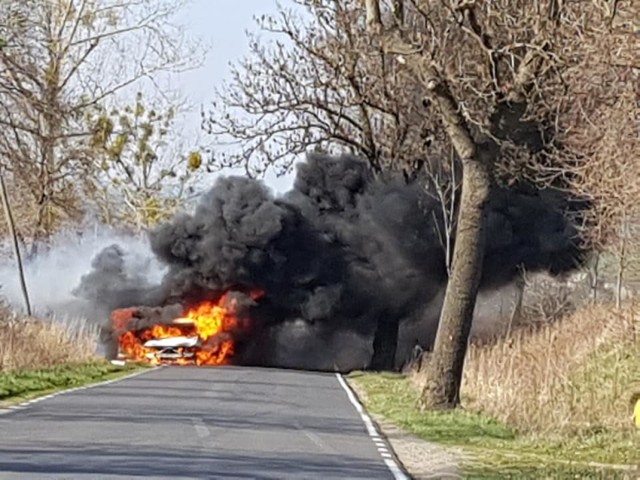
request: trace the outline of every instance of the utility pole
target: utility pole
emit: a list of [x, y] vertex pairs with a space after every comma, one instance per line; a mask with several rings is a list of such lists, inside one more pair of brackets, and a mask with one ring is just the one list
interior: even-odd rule
[[18, 269], [20, 281], [26, 309], [27, 315], [31, 316], [32, 314], [31, 305], [25, 279], [24, 270], [16, 231], [7, 191], [2, 172], [0, 169], [0, 190], [9, 232], [13, 242], [14, 252]]

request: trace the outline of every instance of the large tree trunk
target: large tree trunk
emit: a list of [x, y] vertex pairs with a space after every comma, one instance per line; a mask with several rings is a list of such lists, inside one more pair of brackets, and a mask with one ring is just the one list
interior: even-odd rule
[[395, 360], [397, 348], [399, 325], [398, 319], [385, 319], [378, 320], [377, 328], [374, 336], [373, 345], [373, 355], [368, 368], [375, 371], [391, 370], [395, 370]]
[[[425, 86], [438, 107], [445, 130], [462, 163], [462, 187], [452, 266], [433, 352], [428, 366], [427, 381], [423, 394], [423, 405], [436, 408], [452, 408], [458, 405], [463, 366], [482, 269], [484, 250], [484, 208], [489, 196], [490, 180], [488, 155], [474, 141], [465, 118], [447, 83], [425, 55], [419, 50], [405, 41], [401, 32], [392, 32], [382, 36], [382, 47], [385, 52], [400, 55], [407, 66]], [[371, 34], [377, 34], [383, 31], [378, 0], [366, 0], [366, 24]]]
[[453, 408], [459, 404], [459, 396], [464, 362], [481, 275], [484, 249], [484, 207], [487, 200], [490, 187], [490, 179], [487, 166], [483, 161], [467, 158], [463, 163], [462, 193], [451, 274], [446, 292], [433, 352], [428, 368], [426, 385], [423, 394], [423, 405], [432, 408]]
[[459, 396], [464, 362], [482, 270], [484, 251], [484, 219], [485, 205], [488, 200], [491, 184], [488, 154], [481, 145], [477, 145], [472, 137], [467, 124], [456, 101], [446, 83], [433, 69], [423, 63], [418, 69], [428, 74], [427, 84], [439, 108], [444, 127], [462, 163], [462, 188], [451, 270], [431, 360], [428, 365], [427, 380], [422, 397], [423, 405], [432, 408], [453, 408], [459, 404]]

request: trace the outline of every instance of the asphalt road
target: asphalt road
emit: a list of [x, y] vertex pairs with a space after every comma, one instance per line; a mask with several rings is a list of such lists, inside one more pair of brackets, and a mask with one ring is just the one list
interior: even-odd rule
[[19, 410], [0, 416], [0, 479], [119, 479], [142, 478], [165, 479], [225, 478], [232, 479], [394, 479], [368, 432], [363, 421], [334, 375], [277, 370], [224, 367], [220, 368], [162, 368], [116, 382], [49, 398]]

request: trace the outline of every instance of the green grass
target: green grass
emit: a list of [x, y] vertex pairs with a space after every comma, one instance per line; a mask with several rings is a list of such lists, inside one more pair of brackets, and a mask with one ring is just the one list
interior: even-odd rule
[[127, 364], [123, 366], [117, 366], [105, 361], [96, 361], [78, 364], [67, 364], [43, 369], [31, 370], [22, 370], [7, 372], [0, 372], [0, 407], [6, 406], [58, 391], [112, 379], [129, 374], [144, 367], [137, 364]]
[[[348, 378], [361, 391], [365, 392], [362, 399], [369, 411], [382, 416], [406, 430], [426, 440], [444, 445], [460, 447], [474, 459], [462, 467], [466, 478], [480, 479], [503, 478], [541, 479], [548, 478], [576, 478], [593, 479], [640, 478], [640, 470], [633, 472], [610, 465], [640, 466], [640, 432], [632, 431], [609, 432], [603, 429], [585, 435], [550, 438], [539, 438], [520, 435], [513, 429], [493, 419], [476, 413], [460, 410], [449, 412], [421, 412], [417, 407], [418, 392], [409, 379], [400, 375], [354, 373]], [[598, 468], [595, 463], [604, 464]]]

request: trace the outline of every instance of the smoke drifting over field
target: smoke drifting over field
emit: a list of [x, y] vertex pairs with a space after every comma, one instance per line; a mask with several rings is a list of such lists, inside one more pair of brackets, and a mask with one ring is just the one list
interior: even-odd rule
[[[111, 265], [111, 272], [121, 271], [111, 276], [115, 282], [125, 277], [130, 282], [144, 279], [153, 284], [160, 283], [166, 267], [154, 258], [146, 237], [134, 236], [104, 228], [87, 226], [73, 230], [67, 230], [53, 237], [47, 247], [41, 246], [36, 255], [29, 255], [27, 251], [23, 251], [26, 279], [32, 303], [40, 316], [53, 315], [57, 317], [91, 317], [108, 315], [108, 311], [96, 312], [97, 305], [90, 292], [86, 292], [83, 299], [72, 292], [82, 277], [92, 269], [92, 262], [98, 252], [108, 252], [114, 244], [126, 245], [126, 251], [121, 249], [114, 259], [115, 263]], [[11, 247], [8, 243], [0, 246], [0, 296], [18, 309], [23, 305], [22, 294]], [[113, 287], [103, 288], [96, 282], [92, 282], [94, 290], [93, 295], [98, 295], [99, 291], [113, 291]], [[102, 281], [108, 281], [107, 270], [102, 272]], [[125, 284], [125, 289], [131, 287]], [[103, 266], [108, 262], [102, 261]]]
[[[113, 309], [134, 306], [143, 307], [136, 322], [141, 325], [172, 321], [181, 309], [204, 300], [217, 300], [225, 293], [237, 303], [240, 317], [250, 319], [233, 332], [236, 344], [235, 362], [322, 369], [363, 368], [371, 361], [373, 339], [380, 322], [401, 322], [397, 363], [403, 362], [417, 338], [426, 346], [434, 335], [447, 278], [443, 250], [439, 237], [440, 204], [418, 184], [408, 184], [401, 178], [374, 178], [365, 163], [355, 158], [313, 155], [299, 165], [293, 189], [277, 199], [261, 182], [242, 177], [219, 178], [191, 212], [180, 215], [149, 234], [148, 241], [97, 230], [79, 244], [58, 238], [57, 246], [27, 262], [27, 276], [36, 308], [105, 321]], [[580, 255], [574, 230], [562, 212], [569, 204], [559, 196], [543, 192], [527, 195], [495, 189], [487, 213], [487, 235], [483, 287], [488, 292], [511, 282], [519, 267], [560, 273], [574, 268]], [[0, 265], [3, 286], [0, 293], [17, 304], [21, 295], [11, 266]], [[251, 294], [257, 291], [263, 292], [259, 299]]]
[[[240, 362], [311, 368], [350, 368], [366, 366], [371, 357], [371, 341], [381, 318], [399, 320], [402, 326], [399, 356], [407, 353], [407, 344], [415, 341], [414, 332], [426, 341], [436, 326], [446, 279], [443, 250], [436, 226], [441, 206], [417, 184], [408, 185], [399, 178], [375, 179], [363, 162], [355, 158], [313, 155], [299, 166], [293, 190], [276, 199], [261, 182], [242, 177], [220, 178], [200, 200], [193, 213], [179, 215], [150, 234], [150, 245], [156, 260], [167, 267], [163, 279], [156, 283], [127, 266], [127, 245], [111, 245], [94, 258], [91, 272], [84, 276], [74, 293], [103, 312], [116, 308], [141, 305], [155, 307], [179, 304], [188, 305], [207, 299], [214, 299], [231, 290], [241, 295], [257, 289], [265, 293], [258, 301], [248, 300], [245, 311], [251, 319], [250, 328], [236, 332], [239, 347], [236, 360]], [[575, 232], [561, 211], [565, 206], [557, 198], [523, 195], [495, 189], [487, 215], [487, 245], [483, 285], [491, 289], [511, 281], [520, 264], [530, 270], [545, 269], [558, 273], [574, 267], [579, 254], [575, 241]]]

